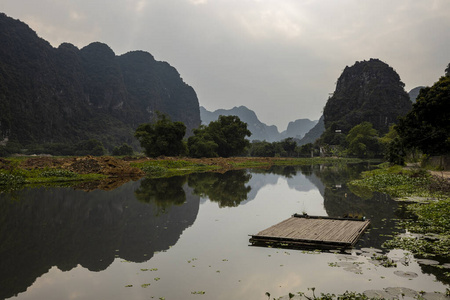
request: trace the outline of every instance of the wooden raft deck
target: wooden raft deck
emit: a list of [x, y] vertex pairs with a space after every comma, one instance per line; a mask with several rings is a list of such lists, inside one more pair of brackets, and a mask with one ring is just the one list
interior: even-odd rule
[[364, 220], [311, 216], [295, 214], [290, 218], [285, 220], [262, 231], [257, 234], [251, 236], [250, 241], [253, 245], [272, 245], [302, 248], [346, 248], [354, 246], [365, 230], [370, 225], [370, 220]]

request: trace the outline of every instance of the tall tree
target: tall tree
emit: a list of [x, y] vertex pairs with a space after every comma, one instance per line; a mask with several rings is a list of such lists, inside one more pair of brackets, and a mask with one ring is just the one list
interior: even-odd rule
[[368, 122], [364, 122], [352, 128], [346, 138], [349, 145], [347, 150], [349, 154], [359, 157], [373, 157], [380, 152], [380, 144], [378, 141], [378, 134], [377, 130], [373, 128], [372, 124]]
[[251, 133], [247, 128], [247, 124], [243, 122], [236, 116], [225, 116], [221, 115], [217, 121], [213, 121], [207, 126], [203, 126], [194, 131], [194, 136], [189, 138], [188, 141], [189, 152], [191, 156], [198, 157], [202, 156], [207, 157], [215, 157], [213, 156], [227, 157], [239, 155], [243, 154], [245, 150], [250, 144], [246, 137], [251, 135]]
[[159, 115], [157, 120], [154, 124], [148, 123], [139, 125], [135, 132], [135, 136], [139, 141], [141, 145], [145, 150], [145, 154], [151, 157], [155, 157], [163, 155], [170, 156], [176, 156], [185, 154], [186, 150], [186, 146], [182, 141], [186, 131], [186, 126], [181, 122], [172, 122], [166, 115]]
[[412, 148], [416, 147], [426, 154], [435, 155], [446, 154], [450, 153], [450, 76], [442, 77], [442, 78], [431, 87], [423, 88], [420, 92], [412, 109], [405, 117], [401, 118], [399, 123], [396, 129], [401, 137], [404, 141], [406, 146]]

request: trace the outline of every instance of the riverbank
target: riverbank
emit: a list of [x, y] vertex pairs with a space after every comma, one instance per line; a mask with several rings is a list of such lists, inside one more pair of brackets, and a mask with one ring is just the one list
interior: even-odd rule
[[268, 168], [274, 165], [301, 165], [324, 164], [341, 164], [362, 162], [357, 159], [335, 158], [289, 158], [255, 157], [207, 158], [198, 159], [194, 158], [164, 157], [152, 158], [138, 156], [134, 157], [114, 157], [108, 156], [96, 157], [92, 156], [78, 157], [63, 157], [34, 156], [30, 157], [22, 157], [0, 158], [0, 190], [12, 190], [27, 184], [38, 185], [73, 185], [81, 182], [102, 181], [101, 186], [105, 186], [110, 189], [119, 184], [117, 183], [111, 184], [112, 180], [121, 183], [131, 180], [135, 180], [145, 176], [154, 178], [175, 176], [198, 172], [224, 172], [235, 169], [254, 168]]
[[[408, 234], [400, 235], [385, 243], [384, 246], [391, 249], [396, 248], [408, 250], [420, 257], [434, 257], [437, 259], [446, 259], [450, 258], [450, 178], [439, 173], [442, 172], [433, 173], [417, 168], [412, 169], [399, 166], [390, 166], [385, 164], [380, 168], [362, 173], [362, 179], [351, 181], [349, 185], [351, 189], [365, 189], [389, 194], [394, 199], [407, 202], [406, 208], [409, 218], [402, 222], [403, 227], [408, 230]], [[450, 272], [446, 272], [445, 276], [450, 278]]]

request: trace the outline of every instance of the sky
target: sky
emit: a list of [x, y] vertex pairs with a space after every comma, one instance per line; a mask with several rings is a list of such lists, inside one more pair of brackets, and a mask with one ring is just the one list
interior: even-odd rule
[[316, 120], [320, 117], [330, 93], [334, 93], [336, 81], [346, 66], [352, 66], [355, 62], [377, 58], [394, 68], [404, 83], [407, 92], [418, 86], [430, 86], [441, 77], [450, 61], [450, 0], [156, 0], [0, 0], [0, 11], [15, 19], [25, 22], [41, 37], [57, 47], [64, 42], [69, 42], [80, 48], [97, 41], [108, 44], [117, 55], [136, 50], [148, 51], [159, 61], [166, 61], [177, 69], [184, 81], [196, 90], [200, 105], [209, 110], [226, 109], [243, 105], [255, 111], [260, 120], [269, 125], [276, 125], [280, 131], [285, 130], [289, 122], [302, 118]]

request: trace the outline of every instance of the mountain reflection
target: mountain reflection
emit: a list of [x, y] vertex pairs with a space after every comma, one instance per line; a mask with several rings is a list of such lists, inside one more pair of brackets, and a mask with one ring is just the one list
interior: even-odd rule
[[108, 191], [83, 187], [90, 192], [68, 188], [36, 188], [0, 194], [0, 299], [8, 298], [26, 290], [35, 280], [55, 265], [62, 271], [68, 271], [79, 265], [92, 271], [105, 270], [117, 257], [134, 262], [143, 262], [152, 258], [155, 252], [164, 251], [177, 243], [183, 231], [194, 223], [199, 211], [200, 197], [206, 198], [222, 207], [236, 207], [257, 198], [258, 191], [268, 185], [276, 185], [281, 176], [285, 178], [290, 188], [302, 193], [317, 189], [323, 197], [324, 205], [327, 214], [334, 217], [351, 216], [365, 216], [372, 220], [372, 230], [359, 242], [358, 247], [380, 247], [392, 232], [397, 212], [397, 204], [386, 195], [358, 190], [350, 190], [347, 186], [348, 181], [357, 177], [366, 166], [316, 166], [279, 166], [266, 170], [238, 170], [221, 173], [202, 173], [168, 178], [154, 179], [145, 178], [139, 181], [127, 183]]
[[[138, 262], [148, 261], [157, 251], [164, 251], [177, 242], [182, 232], [194, 223], [199, 209], [199, 197], [193, 194], [191, 188], [183, 184], [186, 178], [174, 178], [166, 184], [175, 183], [174, 191], [165, 193], [159, 182], [131, 182], [111, 191], [94, 190], [88, 193], [67, 188], [51, 188], [27, 189], [11, 194], [0, 194], [0, 257], [0, 299], [8, 298], [26, 290], [38, 277], [47, 272], [53, 265], [64, 271], [68, 271], [79, 265], [92, 271], [100, 271], [105, 269], [118, 257], [129, 261]], [[161, 214], [161, 203], [165, 203], [171, 196], [175, 197], [174, 203], [184, 205], [165, 205]]]

